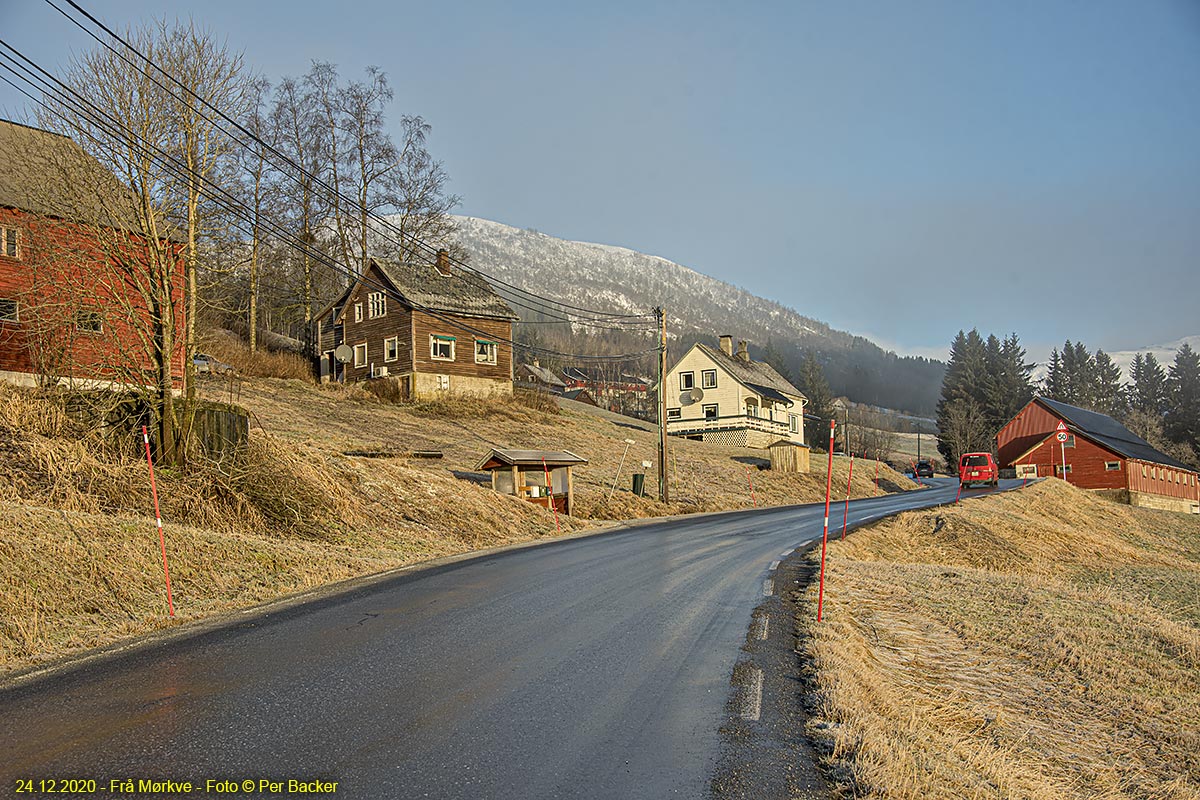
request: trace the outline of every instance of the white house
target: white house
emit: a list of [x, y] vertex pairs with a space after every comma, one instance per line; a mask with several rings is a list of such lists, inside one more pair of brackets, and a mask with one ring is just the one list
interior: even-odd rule
[[807, 398], [768, 363], [750, 360], [746, 342], [740, 342], [734, 353], [732, 336], [722, 335], [719, 351], [698, 342], [669, 371], [666, 377], [666, 413], [668, 434], [724, 444], [762, 448], [782, 439], [804, 445], [803, 413]]

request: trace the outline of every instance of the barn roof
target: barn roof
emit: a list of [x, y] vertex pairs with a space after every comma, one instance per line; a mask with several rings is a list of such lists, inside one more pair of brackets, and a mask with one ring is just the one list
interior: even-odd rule
[[1036, 401], [1065, 421], [1069, 429], [1084, 436], [1118, 455], [1138, 460], [1161, 464], [1188, 471], [1195, 472], [1194, 468], [1158, 450], [1111, 417], [1101, 413], [1080, 408], [1059, 401], [1037, 396]]

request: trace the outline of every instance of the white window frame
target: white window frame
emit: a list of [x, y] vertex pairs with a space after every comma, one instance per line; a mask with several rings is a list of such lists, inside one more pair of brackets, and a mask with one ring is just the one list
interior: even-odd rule
[[[702, 408], [705, 420], [714, 420], [719, 418], [719, 404], [704, 404]], [[710, 414], [710, 408], [712, 413]]]
[[[1055, 472], [1057, 476], [1063, 474], [1063, 464], [1055, 464]], [[1065, 464], [1065, 473], [1072, 473], [1072, 464]]]
[[[455, 361], [456, 339], [454, 337], [436, 334], [430, 334], [430, 360], [451, 362]], [[449, 356], [438, 355], [437, 345], [442, 344], [448, 345]]]
[[368, 294], [368, 318], [373, 319], [383, 317], [387, 314], [386, 296], [384, 292], [372, 292]]
[[0, 316], [0, 323], [20, 324], [20, 302], [14, 298], [0, 298], [0, 301], [12, 303], [12, 316]]
[[682, 408], [667, 408], [667, 421], [676, 420], [680, 420], [682, 417]]
[[[20, 229], [5, 226], [0, 228], [0, 255], [17, 260], [21, 260], [22, 256], [22, 238]], [[14, 242], [13, 249], [14, 253], [9, 256], [8, 249], [8, 245], [10, 240]]]
[[361, 323], [363, 320], [363, 304], [360, 302], [354, 304], [354, 321], [357, 323]]
[[440, 374], [436, 376], [437, 382], [437, 390], [442, 391], [449, 391], [450, 387], [450, 375]]
[[[101, 335], [104, 331], [104, 325], [102, 316], [98, 310], [84, 308], [76, 311], [74, 319], [75, 327], [78, 333], [89, 335]], [[85, 323], [94, 323], [95, 327], [88, 327]]]
[[[368, 346], [365, 341], [353, 346], [354, 358], [353, 364], [355, 368], [363, 368], [367, 366], [368, 360]], [[360, 347], [361, 349], [361, 360], [360, 357]]]
[[[680, 391], [689, 391], [695, 387], [695, 376], [694, 371], [688, 371], [679, 373]], [[685, 377], [686, 379], [686, 386], [685, 383]]]
[[788, 414], [789, 422], [789, 428], [791, 433], [799, 433], [799, 419], [798, 415], [794, 414]]
[[1076, 440], [1074, 434], [1068, 434], [1067, 441], [1062, 445], [1066, 448], [1076, 448]]
[[[384, 339], [383, 345], [384, 359], [384, 363], [396, 362], [399, 358], [399, 337], [393, 336]], [[389, 357], [389, 351], [391, 354]]]
[[[704, 389], [716, 389], [718, 385], [717, 370], [713, 369], [711, 370], [702, 370], [701, 375], [702, 375], [701, 388]], [[708, 381], [711, 375], [711, 383]]]
[[1121, 468], [1120, 461], [1105, 461], [1105, 471], [1120, 471]]
[[[475, 363], [480, 364], [496, 365], [498, 362], [498, 344], [493, 341], [474, 339], [475, 357]], [[486, 351], [481, 359], [480, 346], [486, 347]]]

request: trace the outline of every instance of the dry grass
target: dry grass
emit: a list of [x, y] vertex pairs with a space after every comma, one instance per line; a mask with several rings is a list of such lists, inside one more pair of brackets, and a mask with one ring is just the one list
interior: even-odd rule
[[905, 514], [830, 545], [824, 623], [814, 623], [815, 587], [805, 595], [810, 611], [797, 621], [819, 706], [809, 731], [823, 744], [843, 796], [891, 798], [1200, 798], [1200, 519], [1114, 505], [1054, 480], [1024, 490], [950, 508]]
[[211, 332], [200, 343], [199, 350], [213, 356], [223, 362], [233, 366], [239, 376], [244, 377], [295, 379], [312, 384], [314, 380], [311, 363], [301, 355], [289, 352], [274, 352], [261, 348], [253, 352], [238, 338], [218, 332]]

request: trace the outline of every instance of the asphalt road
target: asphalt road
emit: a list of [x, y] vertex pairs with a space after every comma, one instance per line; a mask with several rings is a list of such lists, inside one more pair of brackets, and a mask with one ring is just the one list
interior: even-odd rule
[[[242, 623], [63, 672], [0, 692], [0, 794], [14, 791], [17, 779], [94, 778], [105, 795], [113, 778], [190, 780], [203, 790], [208, 779], [337, 781], [337, 796], [359, 798], [707, 798], [723, 746], [720, 730], [740, 704], [755, 699], [730, 683], [755, 607], [775, 591], [770, 565], [793, 549], [821, 539], [823, 506], [806, 506], [667, 521], [497, 554], [396, 577], [312, 603], [251, 615]], [[851, 526], [900, 510], [953, 500], [956, 483], [946, 478], [934, 489], [851, 502]], [[830, 536], [840, 534], [842, 505], [833, 505]]]

